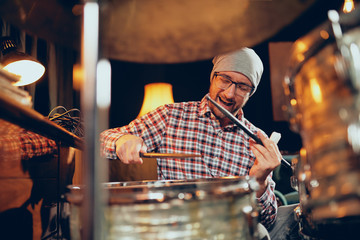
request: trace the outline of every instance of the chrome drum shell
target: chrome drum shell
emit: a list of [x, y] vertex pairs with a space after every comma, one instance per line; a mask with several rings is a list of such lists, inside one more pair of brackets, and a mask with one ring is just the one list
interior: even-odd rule
[[[255, 195], [258, 185], [255, 180], [247, 177], [238, 177], [234, 178], [223, 178], [188, 180], [153, 181], [135, 182], [113, 182], [104, 184], [105, 189], [109, 196], [107, 205], [104, 212], [105, 225], [108, 230], [106, 239], [128, 239], [138, 240], [145, 239], [149, 240], [164, 239], [257, 239], [257, 227], [258, 209]], [[83, 186], [69, 186], [69, 191], [67, 198], [71, 206], [70, 222], [72, 239], [81, 239], [81, 224], [80, 220]]]
[[359, 10], [349, 15], [340, 15], [339, 22], [329, 21], [319, 26], [312, 31], [295, 42], [292, 49], [287, 73], [284, 79], [284, 91], [288, 101], [285, 109], [292, 128], [301, 134], [303, 145], [301, 156], [295, 167], [294, 176], [298, 185], [301, 211], [301, 220], [307, 234], [322, 238], [331, 239], [339, 234], [355, 232], [354, 226], [359, 226], [360, 222], [360, 83], [360, 30], [358, 26], [360, 21]]

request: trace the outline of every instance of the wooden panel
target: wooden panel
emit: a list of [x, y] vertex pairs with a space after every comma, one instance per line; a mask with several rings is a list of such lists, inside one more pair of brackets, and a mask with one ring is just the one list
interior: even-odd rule
[[1, 92], [0, 97], [0, 239], [50, 239], [63, 239], [59, 231], [60, 225], [59, 216], [61, 200], [61, 196], [64, 192], [67, 185], [71, 183], [74, 170], [73, 152], [68, 146], [81, 148], [83, 143], [81, 139], [48, 119], [32, 109], [17, 102]]
[[46, 226], [49, 221], [49, 210], [43, 204], [44, 201], [49, 202], [56, 202], [56, 179], [51, 180], [45, 179], [33, 183], [33, 179], [24, 179], [17, 178], [13, 179], [0, 179], [0, 231], [2, 239], [40, 239], [43, 233], [42, 224]]
[[17, 208], [21, 206], [30, 198], [32, 186], [33, 186], [33, 181], [30, 179], [0, 179], [0, 187], [1, 191], [0, 198], [0, 212], [2, 212], [8, 209]]
[[111, 182], [122, 181], [131, 181], [154, 180], [158, 180], [157, 173], [157, 162], [155, 158], [145, 158], [142, 165], [136, 164], [124, 164], [119, 160], [109, 160], [109, 179]]
[[[20, 159], [24, 156], [22, 144], [37, 144], [32, 142], [32, 138], [26, 138], [26, 142], [22, 142], [23, 136], [29, 136], [33, 137], [34, 135], [15, 125], [0, 119], [1, 124], [0, 129], [0, 239], [40, 239], [44, 237], [52, 235], [57, 236], [59, 227], [58, 214], [59, 210], [60, 197], [64, 192], [67, 185], [71, 183], [74, 169], [73, 152], [69, 147], [63, 146], [62, 147], [60, 141], [51, 154], [48, 152], [42, 155], [41, 148], [37, 149], [35, 157]], [[35, 146], [30, 147], [26, 149], [34, 149]]]
[[[155, 158], [145, 158], [142, 165], [136, 164], [124, 164], [119, 160], [108, 160], [109, 172], [109, 182], [128, 181], [156, 180], [158, 180], [157, 171], [157, 162]], [[74, 159], [75, 165], [75, 169], [73, 177], [73, 185], [79, 185], [83, 184], [83, 170], [84, 168], [83, 163], [82, 152], [79, 150], [75, 150], [75, 155]]]
[[84, 167], [83, 164], [82, 151], [80, 150], [75, 149], [74, 151], [75, 155], [74, 158], [75, 166], [74, 173], [72, 181], [74, 185], [79, 185], [83, 184], [83, 178], [84, 180], [83, 171]]
[[0, 94], [0, 114], [1, 118], [18, 125], [24, 128], [40, 134], [54, 140], [62, 141], [64, 144], [78, 148], [82, 148], [84, 142], [80, 138], [55, 123], [50, 121], [39, 113], [32, 109], [24, 106], [18, 103], [12, 99], [4, 95]]
[[41, 156], [43, 157], [38, 157], [28, 160], [0, 161], [0, 179], [9, 178], [34, 178], [32, 179], [41, 178], [49, 178], [53, 177], [53, 178], [57, 177], [58, 166], [57, 165], [58, 160], [57, 156]]
[[271, 88], [272, 99], [273, 109], [273, 115], [274, 121], [285, 121], [289, 120], [285, 117], [283, 110], [283, 105], [285, 105], [287, 101], [284, 94], [283, 81], [286, 72], [288, 61], [290, 56], [290, 52], [293, 42], [270, 42], [269, 45], [269, 52]]

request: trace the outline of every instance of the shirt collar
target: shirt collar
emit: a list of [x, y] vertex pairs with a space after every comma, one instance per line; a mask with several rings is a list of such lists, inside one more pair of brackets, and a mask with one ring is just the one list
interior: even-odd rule
[[199, 116], [202, 117], [211, 117], [212, 113], [210, 108], [208, 104], [208, 99], [207, 101], [206, 96], [204, 96], [201, 101], [200, 103]]

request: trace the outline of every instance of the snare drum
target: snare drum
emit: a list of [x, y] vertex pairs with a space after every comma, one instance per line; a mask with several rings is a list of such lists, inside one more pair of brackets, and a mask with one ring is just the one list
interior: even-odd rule
[[360, 42], [359, 9], [350, 15], [341, 15], [339, 25], [335, 20], [326, 22], [295, 42], [292, 50], [288, 72], [285, 78], [284, 84], [288, 102], [286, 109], [292, 128], [300, 133], [303, 141], [303, 153], [295, 172], [298, 184], [301, 208], [308, 234], [327, 239], [338, 238], [344, 239], [345, 234], [351, 234], [355, 232], [360, 223], [360, 81]]
[[[258, 185], [254, 179], [247, 177], [238, 177], [234, 178], [222, 178], [191, 180], [157, 181], [141, 182], [111, 182], [104, 185], [109, 194], [109, 203], [104, 212], [108, 231], [107, 239], [149, 240], [164, 239], [227, 239], [257, 239], [257, 226], [258, 210], [255, 195]], [[80, 239], [80, 217], [82, 188], [78, 186], [70, 186], [70, 192], [67, 198], [71, 206], [70, 222], [72, 239]]]

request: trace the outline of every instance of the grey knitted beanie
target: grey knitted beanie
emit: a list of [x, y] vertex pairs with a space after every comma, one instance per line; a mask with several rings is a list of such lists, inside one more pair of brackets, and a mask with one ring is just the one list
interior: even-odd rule
[[254, 87], [254, 92], [253, 90], [252, 95], [256, 90], [261, 78], [263, 71], [263, 66], [262, 62], [260, 58], [253, 49], [247, 48], [242, 48], [239, 50], [228, 53], [218, 55], [213, 58], [213, 69], [211, 73], [210, 80], [213, 78], [214, 72], [228, 71], [232, 71], [239, 72], [243, 74], [250, 80]]

